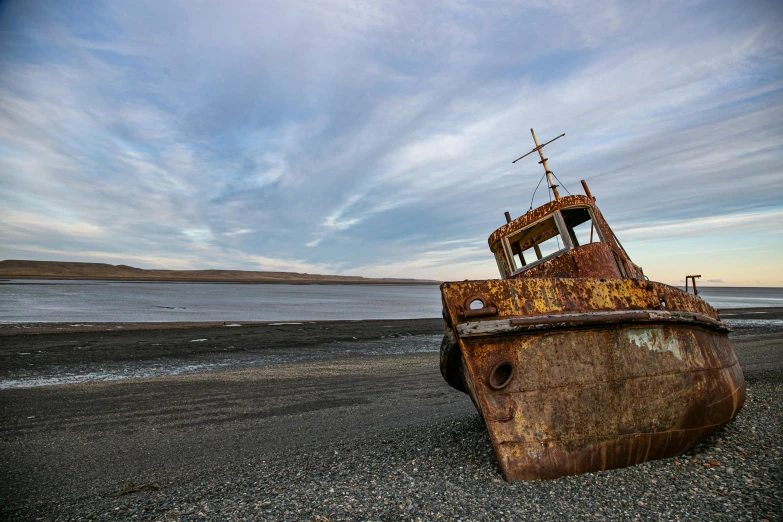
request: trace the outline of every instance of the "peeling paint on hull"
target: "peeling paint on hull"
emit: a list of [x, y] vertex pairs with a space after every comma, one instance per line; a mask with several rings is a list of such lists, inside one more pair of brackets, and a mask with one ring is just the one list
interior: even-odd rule
[[641, 348], [646, 348], [651, 351], [657, 352], [663, 354], [668, 352], [678, 359], [682, 361], [682, 355], [680, 351], [680, 345], [677, 337], [671, 336], [667, 336], [662, 328], [641, 328], [628, 331], [627, 335], [629, 342]]

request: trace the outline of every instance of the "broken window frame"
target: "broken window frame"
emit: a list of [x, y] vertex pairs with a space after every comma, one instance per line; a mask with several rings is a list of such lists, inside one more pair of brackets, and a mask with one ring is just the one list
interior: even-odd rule
[[[510, 233], [503, 238], [503, 246], [509, 266], [512, 272], [511, 275], [515, 275], [556, 257], [573, 248], [573, 245], [569, 236], [563, 232], [567, 230], [558, 210], [532, 223], [520, 230]], [[560, 249], [539, 259], [530, 262], [518, 268], [517, 267], [513, 257], [512, 243], [511, 239], [524, 234], [524, 232], [552, 218], [553, 218], [561, 240], [563, 245]]]
[[505, 253], [499, 250], [494, 252], [494, 256], [502, 279], [508, 279], [509, 275], [504, 265], [504, 261], [503, 257]]
[[[554, 212], [528, 225], [522, 229], [508, 234], [502, 238], [502, 245], [508, 267], [511, 271], [510, 276], [518, 274], [561, 255], [566, 252], [577, 248], [574, 244], [571, 238], [571, 234], [561, 214], [561, 210], [579, 209], [582, 208], [587, 209], [590, 218], [591, 224], [601, 243], [605, 243], [603, 235], [599, 227], [597, 226], [594, 214], [589, 206], [581, 205], [577, 205], [553, 211]], [[562, 248], [548, 255], [517, 268], [513, 257], [512, 244], [511, 238], [517, 237], [524, 232], [553, 217], [563, 244]], [[501, 270], [502, 275], [505, 270]]]
[[[600, 229], [596, 224], [595, 216], [593, 212], [591, 207], [584, 205], [577, 205], [569, 207], [561, 209], [557, 211], [559, 213], [563, 211], [578, 209], [587, 209], [589, 217], [591, 222], [591, 226], [594, 232], [598, 237], [598, 241], [593, 241], [590, 243], [575, 245], [574, 244], [574, 248], [576, 248], [598, 242], [606, 244], [605, 239]], [[573, 232], [573, 227], [569, 232], [569, 237], [571, 237], [570, 232]], [[563, 217], [563, 223], [565, 224], [565, 220]], [[567, 225], [565, 225], [566, 229], [567, 229]], [[578, 243], [578, 237], [577, 240]]]

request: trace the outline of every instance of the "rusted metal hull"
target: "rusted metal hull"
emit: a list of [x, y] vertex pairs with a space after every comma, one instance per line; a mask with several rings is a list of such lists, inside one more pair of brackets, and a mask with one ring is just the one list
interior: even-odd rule
[[[486, 424], [502, 472], [507, 481], [545, 479], [619, 467], [680, 454], [730, 421], [744, 404], [745, 380], [727, 336], [728, 329], [705, 301], [663, 284], [625, 279], [529, 279], [518, 279], [445, 283], [441, 288], [448, 331], [441, 350], [441, 370], [449, 384], [469, 394]], [[483, 304], [478, 310], [469, 308], [474, 300]]]

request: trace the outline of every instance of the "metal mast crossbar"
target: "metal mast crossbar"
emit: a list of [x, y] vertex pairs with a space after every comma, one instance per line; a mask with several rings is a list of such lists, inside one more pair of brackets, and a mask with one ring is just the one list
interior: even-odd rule
[[539, 144], [537, 137], [532, 127], [530, 130], [536, 147], [529, 152], [511, 162], [515, 163], [525, 157], [537, 151], [539, 154], [541, 159], [538, 163], [543, 165], [546, 174], [549, 187], [552, 191], [556, 200], [561, 198], [557, 189], [558, 185], [555, 184], [552, 171], [548, 168], [548, 158], [545, 158], [542, 151], [543, 147], [564, 136], [564, 133], [549, 141], [543, 144]]

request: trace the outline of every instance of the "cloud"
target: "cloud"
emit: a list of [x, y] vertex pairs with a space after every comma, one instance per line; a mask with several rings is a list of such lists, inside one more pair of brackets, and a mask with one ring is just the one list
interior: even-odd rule
[[3, 237], [14, 240], [18, 238], [23, 240], [31, 236], [43, 234], [66, 236], [78, 236], [84, 238], [96, 238], [109, 239], [109, 229], [90, 222], [70, 219], [64, 216], [54, 221], [37, 213], [11, 210], [4, 212], [3, 221], [0, 225]]
[[[151, 263], [174, 261], [230, 268], [257, 266], [434, 279], [495, 276], [496, 267], [484, 239], [503, 222], [504, 209], [516, 215], [526, 211], [542, 170], [531, 157], [513, 165], [509, 162], [533, 147], [527, 130], [534, 126], [542, 142], [564, 132], [567, 136], [546, 148], [551, 168], [572, 192], [584, 177], [621, 240], [639, 245], [669, 238], [771, 234], [782, 225], [779, 193], [783, 192], [783, 61], [780, 10], [768, 5], [609, 2], [588, 8], [572, 2], [433, 2], [385, 1], [368, 4], [324, 0], [304, 3], [270, 2], [231, 5], [145, 2], [91, 4], [74, 17], [71, 6], [21, 3], [8, 7], [0, 27], [0, 151], [1, 257], [20, 252], [120, 257]], [[533, 205], [549, 199], [547, 191], [540, 188]]]
[[710, 216], [680, 220], [660, 221], [640, 226], [622, 225], [613, 227], [618, 236], [628, 240], [665, 239], [711, 235], [734, 234], [749, 232], [756, 232], [779, 231], [783, 225], [783, 209], [776, 209], [749, 213]]
[[247, 234], [253, 232], [253, 230], [249, 229], [242, 229], [238, 230], [229, 232], [224, 232], [223, 235], [228, 236], [234, 236]]
[[358, 223], [362, 219], [358, 218], [344, 218], [343, 216], [355, 205], [362, 199], [362, 196], [356, 194], [351, 196], [333, 212], [323, 220], [322, 226], [328, 229], [341, 231], [345, 230]]

